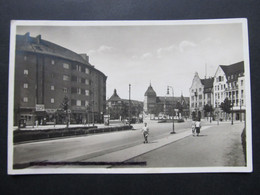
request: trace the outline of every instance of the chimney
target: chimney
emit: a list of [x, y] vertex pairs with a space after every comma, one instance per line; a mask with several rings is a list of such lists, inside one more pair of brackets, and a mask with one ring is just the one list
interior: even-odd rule
[[30, 38], [30, 33], [28, 32], [24, 35], [25, 41], [25, 42], [29, 42]]
[[89, 62], [89, 56], [86, 55], [88, 54], [80, 54], [81, 56], [85, 61]]
[[38, 35], [36, 38], [37, 44], [40, 44], [41, 42], [41, 35]]

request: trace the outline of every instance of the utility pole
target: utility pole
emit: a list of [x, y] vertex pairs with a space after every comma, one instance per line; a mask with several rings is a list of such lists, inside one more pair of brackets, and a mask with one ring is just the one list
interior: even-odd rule
[[129, 127], [131, 123], [131, 84], [129, 84]]
[[172, 86], [167, 86], [167, 94], [169, 94], [169, 89], [170, 87], [172, 91], [173, 105], [173, 117], [172, 122], [173, 120], [173, 124], [172, 129], [173, 127], [171, 134], [175, 134], [176, 132], [175, 131], [174, 118], [174, 90]]

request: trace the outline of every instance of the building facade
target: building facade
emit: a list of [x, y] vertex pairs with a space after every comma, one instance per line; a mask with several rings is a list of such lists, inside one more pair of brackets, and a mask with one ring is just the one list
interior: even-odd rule
[[209, 107], [213, 107], [214, 100], [213, 95], [213, 84], [214, 80], [213, 78], [209, 78], [201, 79], [200, 78], [197, 72], [196, 72], [193, 79], [192, 84], [189, 91], [190, 91], [190, 111], [192, 115], [192, 118], [198, 117], [199, 118], [203, 118], [206, 116], [208, 116], [206, 112], [205, 111], [205, 105], [208, 105]]
[[29, 32], [24, 35], [16, 35], [16, 42], [15, 67], [14, 125], [17, 125], [20, 119], [25, 119], [27, 124], [31, 125], [35, 123], [41, 124], [51, 122], [64, 123], [64, 112], [62, 105], [65, 97], [68, 98], [69, 109], [68, 111], [71, 123], [81, 123], [87, 120], [96, 121], [100, 121], [105, 111], [106, 95], [106, 76], [89, 63], [87, 54], [78, 54], [68, 49], [62, 47], [58, 45], [42, 39], [40, 35], [36, 37], [30, 37]]
[[[117, 91], [115, 88], [113, 94], [107, 101], [107, 113], [110, 115], [110, 119], [120, 119], [122, 120], [128, 118], [134, 118], [138, 119], [140, 114], [142, 114], [143, 110], [143, 102], [135, 100], [123, 99], [121, 99], [117, 93]], [[130, 104], [130, 108], [129, 106]]]
[[[245, 83], [244, 74], [244, 62], [242, 61], [237, 63], [229, 65], [220, 65], [217, 70], [214, 79], [214, 92], [215, 102], [215, 106], [217, 109], [226, 98], [231, 101], [231, 107], [234, 119], [237, 120], [244, 120], [245, 118], [245, 90], [244, 85], [245, 87], [244, 81]], [[233, 117], [229, 115], [227, 116], [221, 109], [218, 116], [222, 118], [222, 119], [226, 118], [230, 118]]]
[[157, 96], [157, 95], [153, 88], [151, 84], [150, 84], [144, 95], [144, 113], [145, 115], [164, 116], [188, 117], [189, 115], [189, 97], [183, 97], [183, 95], [180, 96], [182, 97], [169, 96], [169, 95], [162, 97], [164, 96]]
[[[244, 61], [229, 65], [219, 65], [215, 73], [214, 78], [200, 79], [198, 73], [195, 73], [190, 90], [190, 110], [193, 116], [195, 115], [203, 119], [207, 114], [205, 111], [205, 106], [207, 105], [211, 107], [214, 111], [214, 116], [218, 119], [231, 119], [233, 115], [235, 120], [245, 120], [245, 96], [244, 62]], [[225, 100], [226, 99], [231, 102], [231, 113], [234, 114], [225, 113], [222, 108]]]

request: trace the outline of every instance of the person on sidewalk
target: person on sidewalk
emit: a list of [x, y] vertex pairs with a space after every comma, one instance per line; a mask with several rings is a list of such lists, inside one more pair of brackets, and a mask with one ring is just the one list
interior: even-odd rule
[[201, 125], [200, 119], [197, 119], [196, 124], [195, 122], [195, 127], [197, 136], [199, 136]]
[[192, 120], [192, 124], [191, 127], [192, 131], [192, 135], [195, 136], [195, 122], [196, 124], [195, 120]]
[[144, 137], [144, 142], [142, 143], [148, 143], [149, 127], [148, 129], [148, 127], [146, 122], [145, 121], [144, 126], [142, 129], [142, 133]]

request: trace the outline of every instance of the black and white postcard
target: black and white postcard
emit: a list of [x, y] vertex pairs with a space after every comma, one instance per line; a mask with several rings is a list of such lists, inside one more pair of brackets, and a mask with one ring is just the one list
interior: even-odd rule
[[29, 174], [50, 174], [125, 173], [137, 174], [142, 173], [177, 173], [252, 172], [252, 145], [250, 72], [247, 19], [215, 19], [214, 20], [142, 21], [12, 21], [10, 39], [9, 90], [8, 137], [8, 174], [14, 175]]

